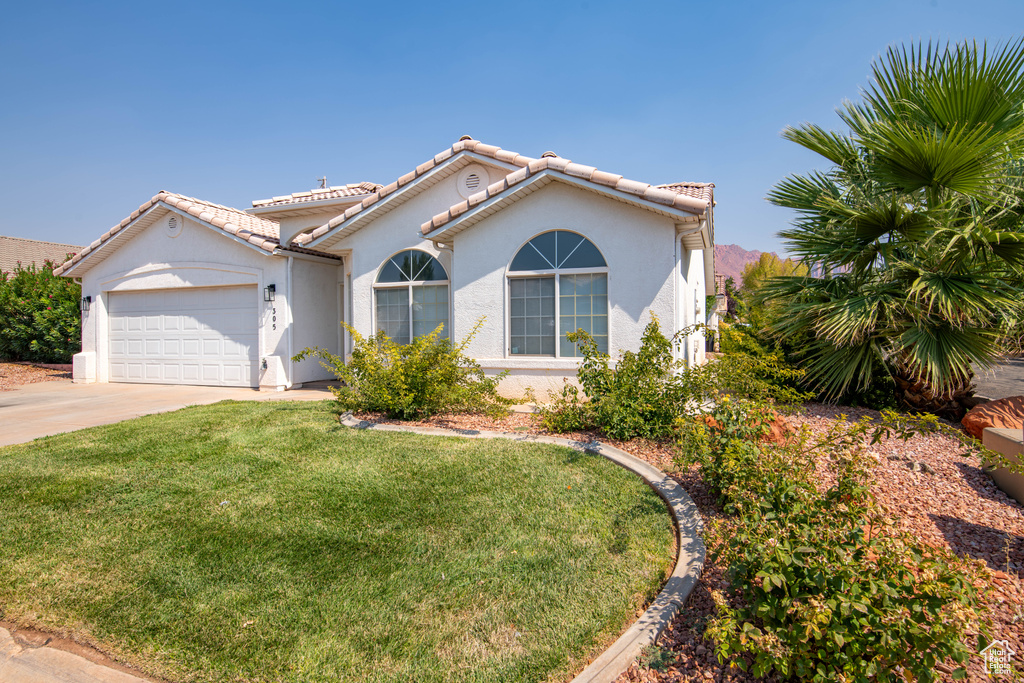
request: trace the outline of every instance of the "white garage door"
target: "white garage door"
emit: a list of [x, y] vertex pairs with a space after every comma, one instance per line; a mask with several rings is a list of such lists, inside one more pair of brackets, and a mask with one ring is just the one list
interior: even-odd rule
[[256, 387], [258, 343], [256, 287], [193, 288], [112, 293], [109, 297], [109, 380], [117, 382]]

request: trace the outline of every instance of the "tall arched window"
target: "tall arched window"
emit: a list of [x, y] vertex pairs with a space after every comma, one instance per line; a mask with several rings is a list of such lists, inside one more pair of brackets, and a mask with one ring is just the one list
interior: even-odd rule
[[537, 355], [561, 357], [578, 357], [576, 345], [566, 339], [566, 333], [581, 329], [592, 335], [602, 352], [608, 352], [607, 264], [601, 253], [591, 241], [575, 232], [555, 230], [540, 234], [532, 239], [517, 252], [508, 269], [509, 299], [509, 351], [511, 355]]
[[412, 338], [429, 334], [440, 325], [444, 326], [440, 336], [446, 339], [449, 335], [448, 274], [436, 258], [425, 252], [416, 250], [406, 250], [392, 256], [380, 267], [374, 287], [375, 295], [376, 329], [400, 344], [409, 343]]

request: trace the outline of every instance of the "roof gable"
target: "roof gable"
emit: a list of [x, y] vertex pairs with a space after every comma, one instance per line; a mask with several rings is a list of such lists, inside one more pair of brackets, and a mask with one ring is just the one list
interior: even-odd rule
[[306, 234], [296, 236], [295, 243], [310, 247], [328, 247], [365, 226], [377, 217], [395, 208], [428, 187], [453, 174], [469, 163], [480, 162], [501, 168], [507, 172], [526, 166], [535, 159], [466, 137], [391, 183], [381, 188], [327, 223]]
[[112, 242], [115, 237], [148, 226], [153, 222], [152, 211], [160, 206], [188, 216], [251, 247], [272, 254], [279, 246], [279, 228], [278, 223], [251, 215], [236, 209], [173, 193], [162, 191], [142, 205], [127, 217], [54, 271], [55, 275], [67, 275], [86, 259], [97, 264], [117, 247]]
[[549, 153], [538, 160], [533, 160], [523, 167], [422, 224], [421, 231], [424, 237], [439, 241], [466, 228], [495, 210], [528, 194], [538, 186], [554, 181], [564, 182], [679, 219], [683, 221], [692, 221], [704, 216], [713, 205], [713, 183], [679, 183], [661, 186], [625, 179], [620, 175], [601, 171], [593, 167], [578, 164]]

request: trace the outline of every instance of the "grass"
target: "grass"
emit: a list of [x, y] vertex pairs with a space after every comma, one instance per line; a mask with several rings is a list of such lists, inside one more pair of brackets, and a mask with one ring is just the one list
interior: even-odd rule
[[66, 434], [0, 450], [0, 619], [77, 637], [151, 673], [179, 681], [532, 681], [565, 679], [621, 631], [640, 605], [656, 593], [672, 562], [672, 527], [663, 503], [636, 477], [598, 457], [548, 445], [353, 431], [339, 427], [329, 403], [225, 402]]

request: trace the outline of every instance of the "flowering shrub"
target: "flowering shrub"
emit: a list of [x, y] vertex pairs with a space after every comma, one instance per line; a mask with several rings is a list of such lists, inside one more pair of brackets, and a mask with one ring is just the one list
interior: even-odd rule
[[[922, 426], [913, 421], [890, 419], [876, 426], [865, 420], [853, 424], [839, 423], [821, 439], [813, 440], [806, 428], [782, 445], [763, 442], [769, 411], [758, 403], [724, 401], [711, 412], [712, 418], [682, 431], [690, 459], [700, 462], [703, 476], [734, 516], [712, 534], [719, 540], [713, 553], [727, 564], [730, 593], [713, 592], [717, 613], [704, 634], [714, 642], [718, 658], [761, 676], [774, 673], [785, 679], [813, 681], [935, 680], [937, 662], [950, 661], [960, 665], [953, 677], [963, 678], [970, 653], [968, 635], [987, 636], [986, 612], [982, 602], [983, 568], [944, 549], [932, 548], [895, 528], [875, 503], [868, 486], [872, 463], [866, 445], [887, 435], [903, 438]], [[835, 476], [835, 482], [819, 491], [814, 473], [818, 463], [828, 461]]]
[[47, 260], [41, 268], [32, 264], [27, 267], [17, 266], [13, 273], [0, 272], [0, 357], [6, 360], [48, 363], [70, 363], [73, 355], [81, 349], [81, 317], [79, 307], [81, 287], [71, 279], [53, 275], [54, 263]]
[[383, 334], [365, 338], [349, 325], [342, 322], [352, 337], [354, 349], [347, 364], [343, 358], [316, 347], [304, 349], [293, 358], [298, 361], [311, 356], [319, 357], [323, 366], [334, 373], [344, 386], [332, 389], [343, 409], [384, 412], [388, 417], [408, 420], [449, 412], [474, 412], [498, 415], [506, 413], [512, 401], [497, 395], [497, 386], [507, 372], [487, 378], [478, 364], [464, 354], [465, 348], [481, 327], [482, 319], [461, 343], [454, 345], [448, 338], [439, 338], [441, 327], [430, 334], [413, 339], [411, 343], [402, 346]]

